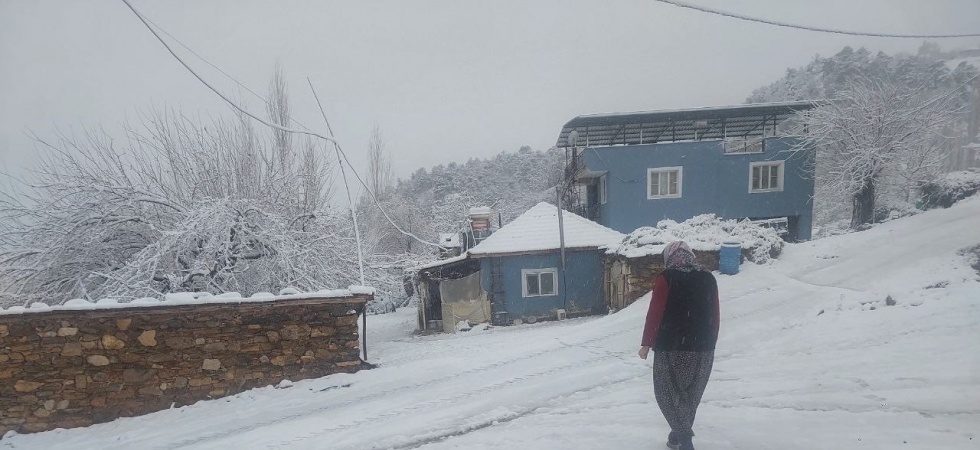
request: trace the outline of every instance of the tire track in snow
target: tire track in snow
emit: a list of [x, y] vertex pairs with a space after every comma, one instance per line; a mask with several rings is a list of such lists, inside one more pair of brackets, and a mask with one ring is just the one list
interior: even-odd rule
[[[368, 401], [380, 399], [404, 390], [413, 389], [451, 381], [459, 377], [499, 368], [545, 355], [555, 351], [555, 347], [549, 347], [544, 349], [494, 363], [480, 366], [438, 378], [387, 389], [380, 392], [374, 392], [337, 403], [329, 403], [290, 414], [282, 415], [264, 421], [252, 423], [248, 425], [202, 435], [173, 442], [159, 448], [169, 450], [192, 446], [207, 442], [214, 441], [257, 429], [275, 425], [325, 411], [349, 406]], [[581, 346], [629, 333], [636, 333], [634, 329], [626, 329], [604, 334], [572, 344]]]
[[[388, 411], [382, 414], [364, 417], [354, 421], [334, 425], [290, 440], [293, 443], [322, 436], [329, 433], [348, 429], [411, 413], [419, 410], [438, 409], [442, 406], [450, 405], [472, 397], [485, 395], [489, 392], [498, 391], [516, 384], [567, 371], [573, 368], [609, 359], [608, 355], [599, 354], [590, 358], [584, 359], [577, 359], [569, 363], [551, 367], [543, 371], [534, 372], [487, 385], [475, 390], [445, 396]], [[269, 446], [266, 448], [278, 448], [278, 446]], [[566, 347], [566, 349], [573, 349], [576, 347]]]
[[[383, 447], [390, 450], [412, 450], [421, 448], [430, 444], [438, 443], [451, 438], [463, 436], [484, 429], [507, 423], [539, 413], [544, 406], [529, 407], [509, 415], [477, 424], [463, 427], [448, 428], [428, 433], [434, 435], [396, 446]], [[624, 377], [573, 391], [548, 398], [541, 402], [545, 404], [577, 394], [584, 393], [611, 386], [639, 379], [646, 375], [636, 375], [628, 377]], [[581, 408], [575, 413], [586, 413], [592, 411], [608, 409], [610, 407], [598, 407], [596, 408]], [[568, 413], [552, 413], [560, 416]]]
[[[777, 410], [789, 410], [803, 412], [842, 412], [855, 414], [872, 413], [915, 414], [933, 416], [980, 416], [980, 409], [956, 411], [925, 411], [916, 409], [899, 407], [878, 407], [854, 405], [850, 408], [831, 406], [813, 406], [809, 407], [793, 405], [774, 405], [757, 402], [738, 404], [732, 401], [706, 400], [703, 404], [726, 409], [751, 408]], [[783, 393], [763, 396], [746, 397], [746, 399], [762, 398], [783, 395]]]

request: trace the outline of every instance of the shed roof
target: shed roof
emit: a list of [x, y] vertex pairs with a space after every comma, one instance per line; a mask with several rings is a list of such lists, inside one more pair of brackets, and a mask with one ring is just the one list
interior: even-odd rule
[[[477, 258], [494, 255], [532, 253], [560, 249], [558, 210], [556, 206], [543, 202], [536, 205], [511, 222], [505, 225], [478, 245], [469, 250], [470, 255]], [[565, 247], [570, 249], [597, 248], [621, 242], [625, 235], [570, 212], [563, 212], [562, 217]]]
[[[560, 149], [570, 147], [626, 145], [701, 139], [719, 139], [727, 137], [753, 137], [760, 136], [797, 112], [809, 110], [819, 105], [813, 101], [771, 103], [639, 112], [598, 114], [577, 116], [563, 126], [556, 144]], [[569, 137], [574, 130], [576, 135]]]
[[408, 270], [419, 271], [427, 269], [434, 268], [446, 265], [460, 262], [468, 259], [468, 254], [469, 253], [465, 252], [461, 254], [454, 257], [438, 260], [423, 264], [411, 268]]

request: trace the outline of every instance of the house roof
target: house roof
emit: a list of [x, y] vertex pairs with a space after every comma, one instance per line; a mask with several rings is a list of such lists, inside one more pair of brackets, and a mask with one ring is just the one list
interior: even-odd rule
[[750, 137], [763, 136], [767, 128], [771, 130], [781, 122], [799, 112], [811, 109], [819, 105], [812, 101], [772, 103], [639, 112], [598, 114], [577, 116], [563, 126], [556, 144], [558, 148], [579, 147], [593, 147], [617, 145], [631, 145], [672, 141], [714, 139], [729, 137]]
[[[543, 202], [536, 205], [503, 227], [467, 252], [476, 258], [494, 255], [532, 253], [560, 249], [558, 210], [556, 206]], [[620, 243], [625, 235], [570, 212], [563, 212], [562, 217], [565, 249], [597, 248]]]
[[434, 261], [413, 267], [407, 270], [418, 271], [427, 269], [434, 268], [446, 265], [460, 262], [468, 259], [468, 254], [469, 253], [465, 252], [460, 255], [444, 259]]

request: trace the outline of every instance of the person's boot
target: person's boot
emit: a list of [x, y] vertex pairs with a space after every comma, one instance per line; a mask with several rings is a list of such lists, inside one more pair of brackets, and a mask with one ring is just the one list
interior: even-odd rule
[[678, 433], [671, 431], [668, 436], [667, 443], [667, 448], [674, 450], [678, 450], [680, 447], [680, 439]]
[[681, 450], [695, 450], [693, 445], [692, 438], [693, 436], [690, 434], [685, 434], [684, 436], [680, 436], [679, 439], [680, 443], [678, 449]]

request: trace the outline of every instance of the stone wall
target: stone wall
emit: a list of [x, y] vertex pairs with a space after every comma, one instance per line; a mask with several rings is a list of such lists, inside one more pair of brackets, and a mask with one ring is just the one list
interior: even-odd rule
[[362, 368], [357, 318], [372, 295], [352, 295], [343, 297], [323, 298], [314, 297], [185, 305], [165, 305], [77, 311], [50, 311], [0, 315], [0, 435], [8, 431], [29, 432], [94, 424], [234, 394], [251, 388], [344, 372], [354, 372]]

